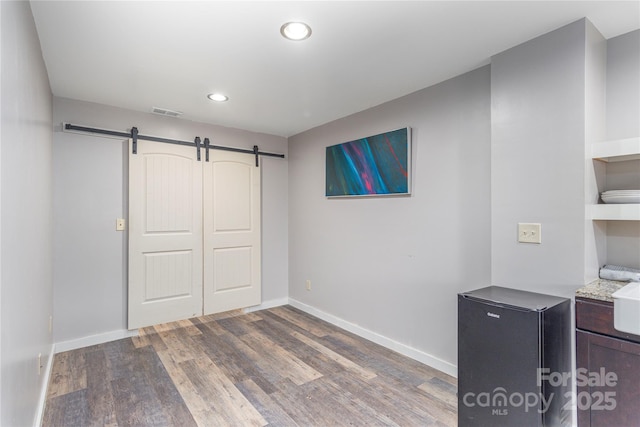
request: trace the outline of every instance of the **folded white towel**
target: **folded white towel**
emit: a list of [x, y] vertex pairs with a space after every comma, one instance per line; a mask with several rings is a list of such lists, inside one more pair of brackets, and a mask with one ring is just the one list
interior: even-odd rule
[[600, 269], [600, 273], [599, 275], [601, 279], [627, 282], [631, 281], [635, 281], [640, 282], [640, 270], [626, 267], [622, 266], [612, 265], [605, 265]]

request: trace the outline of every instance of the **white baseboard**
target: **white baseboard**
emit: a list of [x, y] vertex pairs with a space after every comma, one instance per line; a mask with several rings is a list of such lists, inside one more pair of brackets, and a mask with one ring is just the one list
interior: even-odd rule
[[134, 336], [138, 336], [138, 330], [117, 330], [108, 332], [89, 336], [71, 340], [59, 342], [55, 344], [55, 349], [56, 353], [67, 351], [104, 343]]
[[457, 378], [457, 366], [426, 353], [369, 330], [340, 318], [317, 309], [294, 299], [289, 298], [289, 304], [294, 307], [357, 335], [425, 364]]
[[55, 344], [52, 344], [47, 362], [45, 367], [44, 374], [42, 378], [41, 389], [35, 416], [34, 427], [40, 427], [42, 424], [44, 413], [49, 382], [50, 380], [55, 351]]
[[274, 299], [262, 302], [260, 305], [245, 308], [244, 311], [245, 313], [249, 313], [257, 311], [281, 306], [289, 304], [289, 298], [285, 297], [284, 298]]

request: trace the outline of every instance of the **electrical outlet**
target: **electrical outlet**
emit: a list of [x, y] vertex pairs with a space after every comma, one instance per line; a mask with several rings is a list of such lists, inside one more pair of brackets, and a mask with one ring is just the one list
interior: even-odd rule
[[306, 287], [307, 291], [311, 291], [312, 287], [311, 289], [311, 280], [308, 280], [307, 278], [306, 283]]
[[116, 231], [124, 231], [125, 229], [125, 219], [121, 218], [118, 218], [116, 221]]
[[525, 243], [530, 243], [541, 244], [541, 223], [518, 223], [518, 242]]

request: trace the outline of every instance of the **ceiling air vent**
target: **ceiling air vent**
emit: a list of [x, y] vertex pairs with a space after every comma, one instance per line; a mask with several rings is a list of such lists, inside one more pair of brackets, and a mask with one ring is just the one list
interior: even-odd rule
[[177, 111], [163, 108], [153, 107], [152, 108], [152, 113], [160, 115], [174, 117], [178, 117], [182, 115], [184, 113]]

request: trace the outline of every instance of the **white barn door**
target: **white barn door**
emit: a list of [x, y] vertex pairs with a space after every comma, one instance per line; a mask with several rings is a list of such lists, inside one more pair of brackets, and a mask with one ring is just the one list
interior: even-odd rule
[[260, 168], [255, 166], [255, 155], [211, 149], [209, 162], [197, 160], [197, 152], [193, 147], [138, 140], [136, 154], [132, 154], [130, 140], [129, 155], [129, 273], [128, 328], [132, 329], [214, 313], [261, 304], [261, 198]]
[[212, 154], [212, 161], [204, 164], [204, 314], [209, 314], [261, 304], [261, 183], [260, 168], [255, 166], [255, 155], [216, 150]]
[[196, 160], [196, 150], [191, 147], [139, 140], [136, 154], [131, 154], [131, 140], [129, 150], [129, 261], [128, 328], [132, 329], [202, 315], [202, 163]]

